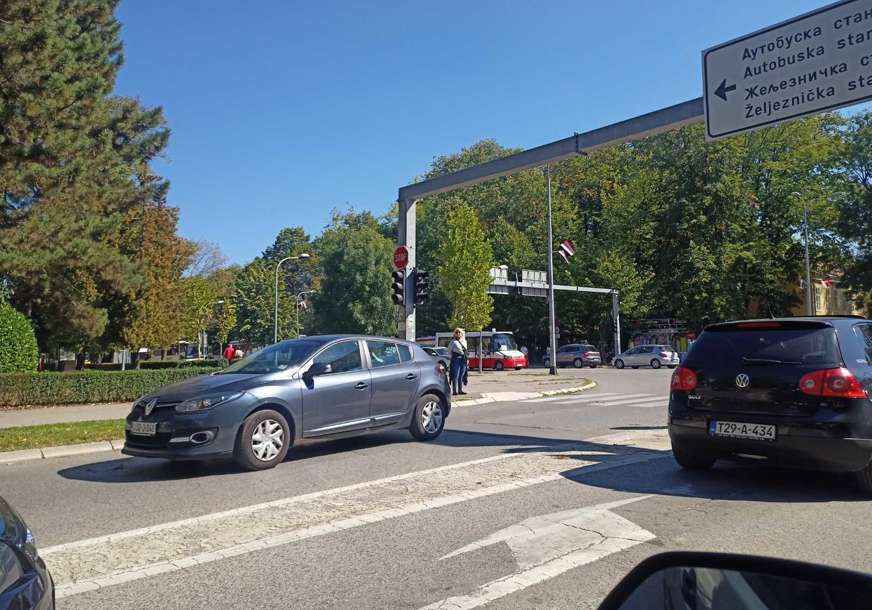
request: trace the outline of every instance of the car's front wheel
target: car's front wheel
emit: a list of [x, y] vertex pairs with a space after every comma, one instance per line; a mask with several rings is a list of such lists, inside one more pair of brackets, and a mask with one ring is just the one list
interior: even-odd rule
[[236, 442], [234, 450], [234, 457], [239, 465], [248, 470], [260, 470], [273, 468], [284, 459], [292, 442], [289, 426], [285, 418], [278, 411], [268, 410], [262, 410], [251, 414], [244, 422]]
[[652, 359], [650, 363], [651, 368], [656, 369], [657, 369], [661, 368], [661, 364], [660, 360], [656, 359]]
[[716, 460], [714, 456], [692, 452], [688, 451], [673, 443], [672, 451], [675, 461], [683, 468], [691, 470], [708, 470], [712, 468]]
[[573, 361], [573, 364], [574, 368], [583, 368], [584, 364], [582, 360], [577, 358]]
[[614, 361], [614, 367], [618, 369], [623, 369], [625, 365], [623, 360], [619, 359], [618, 359]]
[[441, 433], [444, 427], [445, 421], [445, 408], [442, 401], [438, 396], [431, 394], [426, 394], [418, 399], [410, 426], [410, 432], [417, 440], [424, 441], [432, 440], [438, 437]]
[[500, 371], [504, 370], [504, 365], [501, 361], [497, 361], [494, 366], [494, 369], [498, 371]]

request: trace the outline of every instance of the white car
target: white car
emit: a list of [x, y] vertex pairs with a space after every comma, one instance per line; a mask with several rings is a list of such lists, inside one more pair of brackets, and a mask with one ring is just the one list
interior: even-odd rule
[[679, 355], [673, 348], [667, 345], [642, 345], [631, 348], [620, 354], [613, 359], [613, 366], [618, 369], [622, 369], [626, 367], [637, 369], [641, 366], [649, 366], [656, 369], [666, 366], [671, 369], [677, 367], [679, 363]]

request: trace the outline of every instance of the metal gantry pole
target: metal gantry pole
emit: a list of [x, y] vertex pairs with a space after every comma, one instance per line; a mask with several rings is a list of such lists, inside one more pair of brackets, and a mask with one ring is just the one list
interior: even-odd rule
[[549, 342], [551, 354], [549, 360], [549, 374], [556, 375], [557, 348], [554, 282], [553, 255], [552, 199], [550, 165], [546, 164], [547, 190], [547, 263], [548, 287], [549, 315]]
[[416, 199], [399, 199], [398, 244], [406, 247], [408, 251], [408, 261], [407, 266], [404, 270], [404, 305], [402, 309], [402, 320], [400, 332], [400, 337], [409, 341], [416, 341], [415, 293], [414, 276], [410, 271], [416, 266]]

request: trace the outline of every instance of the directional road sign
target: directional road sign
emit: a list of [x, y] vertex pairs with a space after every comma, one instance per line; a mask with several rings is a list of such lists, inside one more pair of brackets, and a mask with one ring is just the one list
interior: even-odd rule
[[816, 113], [854, 104], [872, 97], [872, 0], [844, 0], [702, 51], [706, 138], [711, 140]]

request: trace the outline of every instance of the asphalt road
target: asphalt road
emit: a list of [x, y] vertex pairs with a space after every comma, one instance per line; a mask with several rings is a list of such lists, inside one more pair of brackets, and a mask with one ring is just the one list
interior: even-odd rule
[[451, 413], [444, 435], [435, 443], [419, 444], [402, 432], [306, 445], [293, 449], [285, 463], [270, 471], [244, 474], [229, 463], [182, 467], [116, 455], [54, 459], [0, 466], [0, 493], [26, 517], [59, 587], [58, 608], [391, 608], [396, 607], [593, 608], [620, 577], [644, 557], [668, 549], [699, 549], [774, 555], [872, 571], [872, 529], [868, 517], [871, 504], [843, 477], [719, 464], [710, 474], [685, 473], [672, 461], [665, 438], [665, 407], [670, 371], [598, 369], [560, 372], [597, 380], [597, 389], [580, 395], [458, 408]]

